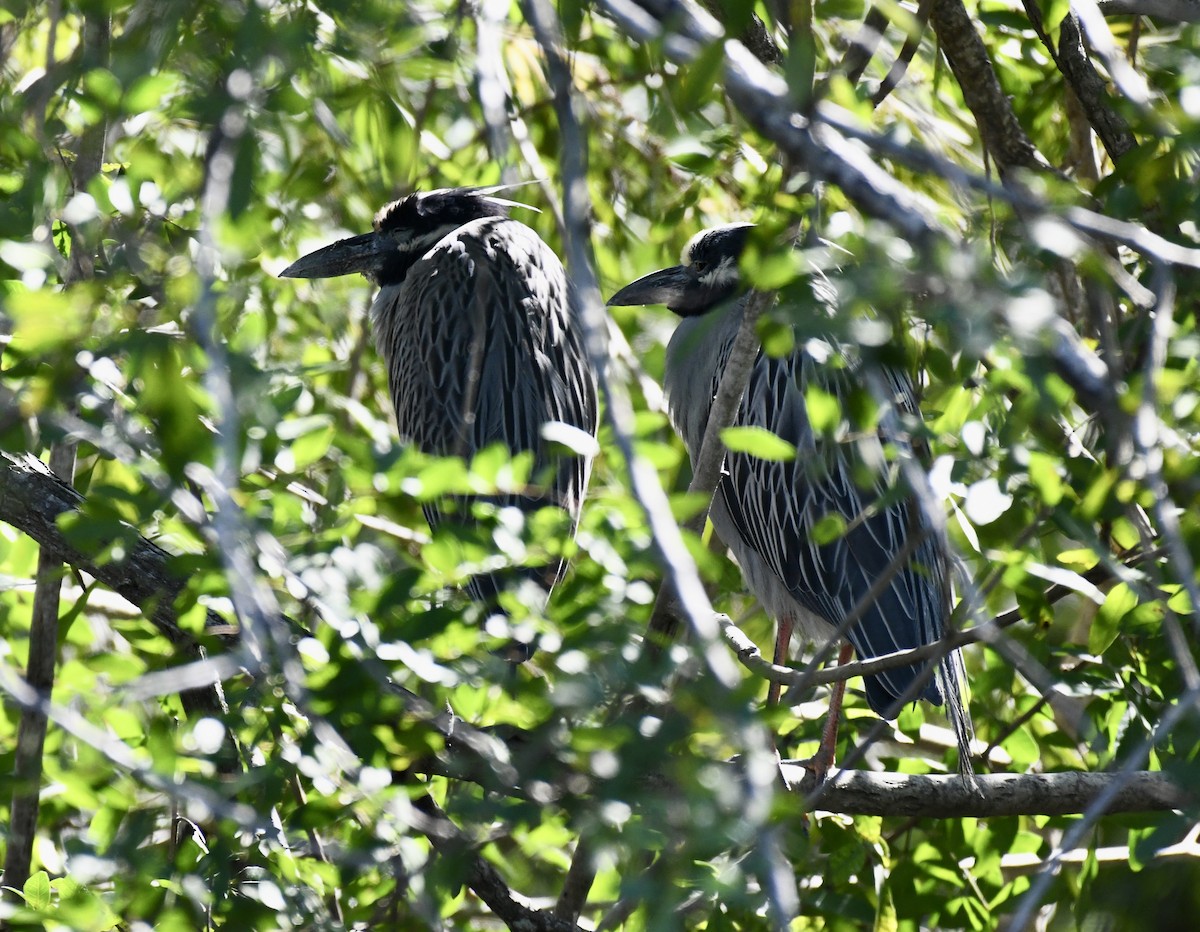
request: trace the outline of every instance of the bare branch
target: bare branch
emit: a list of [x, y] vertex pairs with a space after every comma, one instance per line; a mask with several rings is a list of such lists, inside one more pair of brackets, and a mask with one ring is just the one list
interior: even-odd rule
[[30, 455], [16, 456], [0, 451], [0, 518], [31, 537], [60, 560], [94, 577], [145, 611], [150, 621], [182, 652], [194, 650], [196, 641], [178, 626], [174, 602], [185, 582], [169, 570], [170, 555], [129, 527], [126, 555], [123, 559], [101, 563], [72, 544], [57, 525], [58, 517], [79, 509], [84, 499], [77, 491], [56, 477], [41, 461]]
[[1061, 23], [1058, 47], [1044, 28], [1040, 7], [1035, 0], [1024, 0], [1024, 7], [1032, 25], [1076, 96], [1090, 124], [1096, 132], [1111, 159], [1115, 162], [1137, 145], [1126, 121], [1111, 105], [1106, 84], [1087, 56], [1077, 21], [1069, 14]]
[[[956, 239], [940, 226], [913, 193], [874, 161], [870, 155], [849, 144], [853, 139], [918, 171], [932, 172], [952, 183], [1018, 207], [1027, 221], [1050, 219], [1060, 221], [1083, 234], [1126, 247], [1160, 262], [1200, 269], [1200, 250], [1169, 241], [1138, 224], [1125, 222], [1079, 207], [1057, 208], [1016, 185], [1003, 185], [966, 170], [947, 159], [864, 128], [842, 108], [819, 101], [810, 115], [797, 112], [782, 78], [763, 66], [739, 41], [726, 41], [726, 90], [747, 121], [815, 176], [839, 185], [865, 214], [887, 221], [919, 249], [935, 239]], [[663, 32], [662, 26], [631, 0], [603, 0], [604, 9], [637, 38], [660, 38]], [[697, 34], [683, 4], [672, 5], [671, 14], [689, 36]], [[668, 43], [666, 51], [678, 63], [687, 63], [696, 52], [679, 53]], [[975, 31], [968, 17], [965, 27]], [[1036, 168], [1048, 168], [1042, 159]]]
[[513, 141], [508, 115], [511, 96], [511, 87], [504, 65], [503, 26], [506, 22], [509, 4], [505, 2], [498, 3], [485, 1], [471, 6], [476, 29], [476, 54], [474, 59], [479, 102], [485, 128], [488, 148], [492, 161], [501, 167], [501, 179], [503, 184], [514, 184], [518, 179], [512, 161], [509, 156]]
[[201, 198], [201, 219], [195, 265], [201, 288], [189, 319], [192, 336], [210, 361], [203, 374], [204, 388], [213, 398], [217, 423], [215, 464], [211, 470], [199, 463], [188, 464], [188, 477], [202, 487], [214, 503], [209, 530], [223, 566], [234, 606], [240, 622], [242, 639], [256, 675], [276, 670], [282, 674], [289, 693], [302, 709], [308, 706], [304, 701], [303, 670], [288, 641], [288, 632], [273, 594], [260, 580], [247, 542], [252, 538], [242, 510], [231, 493], [239, 484], [239, 409], [235, 398], [228, 351], [218, 332], [216, 275], [217, 248], [212, 236], [228, 209], [232, 192], [237, 143], [248, 128], [246, 114], [234, 103], [210, 131]]
[[920, 0], [916, 16], [916, 28], [906, 36], [903, 47], [883, 80], [872, 96], [873, 105], [878, 107], [903, 79], [910, 63], [919, 47], [928, 23], [933, 0]]
[[184, 806], [189, 806], [199, 820], [215, 816], [230, 820], [244, 831], [273, 835], [276, 829], [269, 818], [261, 817], [248, 805], [230, 801], [223, 796], [193, 781], [181, 781], [161, 774], [150, 765], [144, 748], [140, 749], [140, 754], [106, 730], [92, 724], [75, 711], [54, 703], [39, 694], [11, 671], [7, 665], [0, 664], [0, 690], [21, 709], [33, 709], [54, 723], [65, 732], [95, 749], [118, 768], [127, 772], [140, 783]]
[[[25, 707], [20, 717], [14, 760], [8, 848], [5, 855], [3, 876], [6, 890], [21, 891], [28, 879], [38, 818], [47, 718], [39, 708]], [[57, 663], [62, 563], [49, 549], [41, 548], [39, 552], [30, 630], [26, 683], [41, 696], [48, 697], [52, 694]], [[66, 485], [73, 480], [76, 458], [75, 444], [70, 441], [61, 441], [53, 446], [50, 456], [51, 467]]]
[[1016, 167], [1040, 172], [1053, 170], [1020, 125], [1009, 98], [1002, 89], [985, 46], [976, 29], [974, 21], [961, 0], [933, 0], [930, 18], [940, 44], [963, 94], [964, 100], [974, 116], [985, 151], [994, 159], [1002, 177]]
[[[39, 816], [44, 752], [48, 721], [41, 708], [24, 707], [20, 717], [14, 760], [8, 848], [5, 854], [3, 876], [8, 897], [18, 895], [28, 880]], [[58, 657], [59, 617], [61, 606], [62, 560], [49, 549], [39, 549], [30, 629], [26, 684], [45, 698], [52, 696]], [[104, 117], [90, 124], [77, 141], [74, 162], [69, 166], [73, 190], [83, 191], [100, 171], [103, 163], [108, 119]], [[78, 46], [80, 70], [107, 66], [112, 34], [108, 17], [92, 10], [84, 15]], [[71, 247], [63, 282], [67, 286], [93, 278], [99, 243], [81, 234], [77, 226], [67, 223], [71, 236]], [[69, 488], [73, 482], [77, 449], [72, 437], [55, 442], [50, 451], [50, 470]], [[44, 129], [44, 111], [38, 110], [39, 131]], [[67, 406], [76, 404], [72, 397]]]
[[518, 901], [495, 867], [474, 850], [470, 841], [428, 795], [415, 801], [415, 807], [430, 818], [430, 824], [418, 825], [436, 850], [443, 854], [467, 859], [466, 883], [494, 913], [514, 932], [580, 932], [579, 927], [573, 922], [562, 919], [552, 913], [534, 909]]
[[[1107, 790], [1113, 794], [1104, 804], [1104, 813], [1175, 810], [1195, 805], [1196, 799], [1162, 773], [1142, 771], [1123, 779], [1112, 773], [991, 774], [976, 777], [977, 790], [953, 775], [915, 775], [836, 770], [826, 778], [818, 810], [847, 814], [939, 818], [990, 817], [1024, 815], [1062, 815], [1083, 812]], [[815, 788], [815, 776], [797, 763], [783, 762], [784, 773], [795, 792], [805, 797]]]
[[1144, 77], [1137, 72], [1116, 45], [1116, 41], [1097, 5], [1096, 0], [1071, 0], [1070, 9], [1087, 36], [1090, 46], [1103, 62], [1115, 85], [1128, 100], [1142, 110], [1152, 101], [1152, 95]]
[[[755, 12], [751, 11], [747, 22], [738, 38], [760, 61], [767, 65], [781, 65], [785, 58], [767, 27]], [[727, 15], [727, 9], [717, 0], [700, 0], [707, 11], [724, 24], [723, 17]]]
[[[1128, 248], [1159, 262], [1200, 269], [1200, 250], [1172, 242], [1138, 224], [1121, 221], [1081, 207], [1056, 208], [1017, 186], [997, 184], [925, 149], [908, 145], [864, 128], [844, 109], [824, 101], [815, 108], [814, 117], [849, 138], [862, 142], [874, 150], [915, 170], [935, 173], [952, 184], [977, 191], [1020, 209], [1027, 221], [1044, 218], [1063, 222], [1081, 233]], [[775, 138], [776, 143], [785, 145], [781, 139]]]
[[921, 245], [948, 235], [926, 207], [910, 190], [873, 161], [868, 152], [828, 125], [817, 124], [795, 110], [786, 82], [759, 62], [738, 42], [726, 42], [726, 91], [746, 119], [765, 136], [773, 140], [800, 165], [815, 176], [836, 184], [868, 214], [891, 223], [903, 235], [916, 244]]
[[[1195, 564], [1180, 527], [1179, 514], [1163, 472], [1162, 425], [1158, 415], [1160, 381], [1166, 361], [1170, 336], [1174, 323], [1175, 282], [1169, 268], [1157, 267], [1153, 275], [1158, 301], [1153, 314], [1151, 339], [1145, 363], [1143, 394], [1135, 417], [1133, 435], [1137, 456], [1128, 468], [1131, 475], [1144, 481], [1153, 498], [1154, 510], [1175, 576], [1187, 593], [1192, 606], [1200, 605], [1200, 588], [1196, 583]], [[1177, 617], [1168, 607], [1164, 619], [1169, 644], [1189, 690], [1200, 689], [1200, 674]], [[1200, 624], [1193, 615], [1192, 625], [1193, 635], [1200, 629]]]
[[567, 922], [576, 922], [586, 902], [594, 880], [596, 868], [593, 862], [592, 847], [586, 836], [581, 836], [578, 840], [563, 887], [554, 907], [554, 915]]
[[[655, 541], [663, 557], [679, 603], [695, 637], [697, 646], [715, 686], [723, 692], [732, 690], [739, 681], [738, 669], [722, 646], [710, 602], [653, 468], [634, 452], [632, 441], [632, 410], [624, 387], [609, 379], [604, 357], [603, 336], [605, 316], [588, 240], [591, 211], [587, 181], [587, 145], [573, 98], [574, 84], [563, 49], [561, 29], [554, 10], [546, 0], [524, 0], [523, 9], [545, 57], [562, 139], [563, 235], [570, 271], [581, 304], [587, 350], [594, 361], [610, 419], [630, 474], [633, 492], [645, 510]], [[738, 783], [744, 812], [766, 814], [775, 789], [772, 768], [758, 765], [776, 759], [767, 730], [744, 708], [730, 702], [726, 722], [728, 737], [744, 751]], [[689, 3], [688, 11], [694, 34], [708, 36], [716, 33], [716, 23]], [[770, 899], [772, 911], [782, 922], [790, 921], [796, 897], [776, 897], [773, 890]], [[769, 873], [776, 873], [777, 847], [760, 853]], [[575, 881], [582, 887], [590, 867], [581, 863]], [[710, 489], [715, 489], [719, 473], [712, 476]]]
[[872, 5], [858, 31], [852, 39], [850, 45], [839, 66], [851, 84], [857, 85], [861, 79], [883, 36], [884, 31], [889, 24], [888, 16], [880, 6]]
[[[737, 681], [737, 670], [720, 646], [720, 633], [712, 623], [713, 612], [695, 564], [688, 553], [666, 497], [651, 466], [633, 452], [633, 410], [623, 385], [609, 378], [604, 341], [606, 317], [589, 244], [589, 220], [591, 212], [586, 176], [586, 145], [572, 99], [573, 81], [563, 50], [555, 12], [544, 0], [527, 0], [522, 6], [545, 56], [563, 141], [562, 150], [564, 240], [568, 268], [579, 298], [588, 353], [593, 362], [617, 442], [629, 470], [633, 493], [646, 511], [651, 530], [708, 669], [725, 688], [733, 688]], [[676, 52], [684, 57], [695, 53], [697, 37], [715, 38], [720, 32], [716, 23], [698, 7], [691, 6], [699, 18], [689, 16], [684, 26], [685, 48]]]
[[[943, 656], [950, 651], [978, 642], [992, 643], [996, 633], [1024, 620], [1019, 609], [1012, 609], [982, 624], [949, 632], [939, 640], [919, 647], [896, 651], [866, 660], [856, 661], [819, 670], [808, 668], [802, 670], [775, 664], [764, 657], [756, 644], [724, 614], [718, 616], [723, 635], [743, 666], [764, 679], [790, 687], [827, 685], [840, 681], [874, 674], [931, 658]], [[1157, 547], [1125, 557], [1126, 562], [1113, 567], [1102, 563], [1082, 574], [1084, 580], [1097, 584], [1119, 580], [1122, 572], [1164, 556], [1165, 548]], [[1044, 597], [1048, 604], [1053, 604], [1078, 591], [1064, 584], [1056, 584], [1045, 590]]]

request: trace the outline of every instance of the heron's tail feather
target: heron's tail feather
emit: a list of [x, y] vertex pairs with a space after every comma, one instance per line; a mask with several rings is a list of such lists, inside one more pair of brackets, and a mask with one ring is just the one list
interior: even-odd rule
[[955, 734], [959, 751], [958, 772], [964, 783], [977, 788], [977, 784], [971, 760], [971, 748], [974, 737], [974, 731], [967, 705], [968, 696], [961, 654], [956, 650], [945, 657], [938, 667], [936, 673], [936, 682], [945, 702], [948, 716]]

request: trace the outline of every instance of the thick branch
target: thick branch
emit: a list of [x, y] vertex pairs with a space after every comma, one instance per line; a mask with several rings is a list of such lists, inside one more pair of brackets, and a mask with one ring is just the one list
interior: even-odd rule
[[[1056, 208], [1017, 185], [1000, 185], [981, 175], [968, 171], [927, 149], [899, 142], [895, 138], [865, 129], [848, 112], [824, 100], [817, 105], [813, 117], [849, 139], [862, 142], [875, 152], [904, 164], [915, 171], [933, 173], [953, 184], [1011, 204], [1027, 222], [1040, 219], [1059, 221], [1087, 236], [1126, 247], [1158, 262], [1200, 269], [1200, 250], [1169, 241], [1140, 224], [1123, 221], [1080, 207]], [[1153, 300], [1140, 286], [1133, 294], [1141, 305], [1150, 306]], [[791, 141], [766, 133], [778, 144], [787, 149]], [[775, 123], [781, 123], [790, 118], [776, 114]]]
[[[1027, 815], [1064, 815], [1084, 812], [1099, 795], [1119, 778], [1117, 774], [1076, 772], [1041, 774], [996, 774], [977, 776], [974, 787], [955, 775], [912, 775], [858, 771], [835, 771], [825, 780], [819, 810], [846, 814], [938, 818], [989, 817]], [[1159, 772], [1142, 771], [1134, 774], [1106, 808], [1106, 813], [1177, 810], [1195, 805], [1197, 799]], [[795, 763], [783, 762], [783, 773], [793, 791], [807, 796], [817, 785], [812, 772]]]
[[1040, 154], [1018, 121], [1009, 98], [1002, 89], [985, 46], [970, 15], [961, 0], [933, 0], [930, 18], [939, 42], [962, 92], [964, 100], [974, 116], [984, 148], [994, 160], [1002, 177], [1015, 168], [1025, 168], [1041, 172], [1051, 168]]
[[126, 558], [99, 564], [95, 557], [80, 550], [71, 543], [56, 523], [61, 515], [78, 510], [84, 499], [75, 489], [55, 477], [44, 464], [31, 455], [16, 456], [0, 451], [0, 519], [33, 538], [43, 548], [63, 562], [87, 573], [146, 611], [149, 618], [177, 649], [190, 651], [196, 646], [193, 638], [178, 626], [174, 600], [183, 587], [185, 581], [170, 571], [168, 553], [129, 528], [131, 544]]
[[1077, 20], [1069, 14], [1062, 20], [1058, 48], [1045, 30], [1037, 0], [1024, 0], [1024, 7], [1034, 28], [1076, 96], [1090, 124], [1097, 134], [1111, 159], [1115, 162], [1137, 144], [1126, 122], [1111, 105], [1106, 85], [1087, 56]]
[[761, 64], [739, 42], [726, 42], [726, 92], [749, 123], [766, 137], [777, 143], [785, 153], [813, 175], [837, 185], [866, 213], [891, 224], [914, 244], [924, 245], [947, 234], [925, 205], [905, 186], [872, 159], [869, 152], [826, 123], [818, 123], [796, 112], [793, 98], [784, 80]]

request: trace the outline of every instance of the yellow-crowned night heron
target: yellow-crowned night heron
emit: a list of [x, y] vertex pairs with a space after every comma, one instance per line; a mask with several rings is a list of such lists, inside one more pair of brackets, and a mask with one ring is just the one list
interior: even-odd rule
[[[739, 563], [751, 591], [778, 624], [775, 663], [785, 662], [793, 630], [809, 641], [825, 640], [849, 615], [912, 538], [911, 553], [846, 634], [861, 659], [927, 644], [942, 637], [950, 610], [948, 549], [914, 501], [891, 487], [879, 467], [884, 464], [883, 445], [905, 443], [898, 416], [918, 414], [912, 386], [905, 373], [888, 368], [881, 373], [893, 397], [879, 430], [830, 440], [812, 430], [806, 408], [806, 387], [814, 384], [840, 400], [848, 400], [860, 375], [852, 354], [831, 339], [805, 341], [798, 335], [796, 350], [779, 359], [759, 352], [735, 424], [765, 428], [797, 447], [795, 459], [781, 463], [730, 451], [710, 512], [714, 528]], [[738, 264], [752, 225], [733, 224], [700, 232], [684, 249], [681, 265], [653, 273], [619, 290], [607, 303], [614, 306], [663, 304], [683, 317], [668, 345], [664, 383], [671, 416], [694, 464], [698, 458], [711, 406], [741, 320], [746, 299]], [[970, 727], [958, 681], [959, 657], [947, 657], [919, 696], [935, 703], [947, 702], [966, 768]], [[894, 715], [896, 701], [915, 682], [920, 665], [892, 668], [865, 678], [867, 701], [878, 714]], [[834, 691], [821, 757], [813, 765], [822, 774], [831, 764], [844, 680]], [[828, 515], [841, 515], [846, 532], [821, 544], [813, 527]], [[773, 685], [768, 700], [777, 701], [779, 688]], [[842, 651], [842, 663], [850, 658], [848, 644]], [[870, 487], [861, 486], [866, 471]]]
[[[582, 448], [594, 442], [597, 423], [596, 380], [581, 338], [576, 299], [559, 259], [531, 228], [507, 216], [512, 203], [494, 195], [498, 189], [462, 188], [411, 194], [384, 207], [375, 218], [373, 232], [339, 241], [302, 258], [280, 273], [285, 277], [320, 278], [360, 272], [379, 288], [371, 313], [376, 344], [387, 363], [390, 389], [401, 439], [432, 455], [469, 457], [491, 444], [501, 443], [513, 454], [534, 452], [534, 482], [545, 481], [543, 490], [491, 499], [499, 506], [513, 505], [527, 512], [548, 504], [560, 505], [577, 524], [590, 470], [590, 454]], [[509, 573], [474, 576], [467, 587], [473, 598], [494, 609], [500, 590], [512, 581]], [[548, 593], [564, 569], [561, 562], [522, 572]], [[425, 515], [433, 528], [449, 519], [443, 507], [426, 505]], [[566, 453], [549, 439], [573, 443], [578, 455]], [[468, 502], [457, 501], [458, 521], [470, 516]]]

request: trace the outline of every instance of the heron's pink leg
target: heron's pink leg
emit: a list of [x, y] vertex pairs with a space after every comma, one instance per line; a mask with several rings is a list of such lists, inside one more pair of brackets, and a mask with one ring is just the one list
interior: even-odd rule
[[[773, 662], [777, 665], [786, 665], [794, 623], [790, 615], [784, 615], [779, 620]], [[781, 692], [782, 684], [775, 682], [770, 682], [767, 700], [769, 706], [777, 705]]]
[[[840, 716], [846, 685], [845, 679], [836, 682], [831, 693], [830, 704], [818, 752], [803, 765], [808, 769], [813, 771], [819, 781], [823, 780], [835, 762], [836, 745]], [[846, 642], [840, 649], [838, 661], [839, 666], [851, 661], [853, 654], [853, 646]]]

